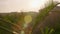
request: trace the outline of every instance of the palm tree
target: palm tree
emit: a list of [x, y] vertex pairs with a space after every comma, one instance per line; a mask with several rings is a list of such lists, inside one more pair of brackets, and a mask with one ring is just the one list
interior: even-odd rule
[[[53, 0], [50, 0], [50, 1], [49, 5], [45, 5], [45, 8], [44, 8], [40, 10], [38, 11], [40, 11], [38, 16], [36, 18], [33, 26], [32, 33], [33, 34], [39, 34], [40, 31], [40, 34], [42, 34], [40, 30], [41, 28], [44, 29], [45, 27], [43, 23], [41, 23], [43, 20], [44, 22], [44, 20], [48, 15], [49, 12], [55, 7], [56, 7], [57, 3], [53, 2]], [[38, 32], [38, 30], [39, 30], [39, 31]]]

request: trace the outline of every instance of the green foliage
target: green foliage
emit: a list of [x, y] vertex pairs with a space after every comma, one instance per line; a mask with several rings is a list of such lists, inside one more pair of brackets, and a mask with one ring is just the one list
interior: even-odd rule
[[48, 14], [56, 5], [56, 4], [52, 2], [52, 3], [47, 6], [44, 8], [38, 11], [40, 11], [40, 12], [38, 16], [36, 17], [35, 22], [35, 23], [33, 27], [34, 29], [34, 26], [36, 26], [39, 22], [43, 21]]
[[4, 28], [4, 29], [0, 27], [0, 34], [13, 34], [13, 33], [9, 31]]
[[42, 34], [51, 34], [55, 31], [53, 30], [55, 29], [46, 27], [45, 29], [41, 28], [40, 30]]
[[[32, 31], [33, 34], [33, 31], [36, 31], [34, 30], [40, 22], [44, 21], [45, 17], [47, 17], [50, 11], [55, 7], [57, 6], [55, 5], [58, 5], [53, 2], [51, 2], [48, 6], [44, 6], [46, 7], [40, 10], [38, 11], [40, 11], [38, 15], [35, 20]], [[46, 31], [47, 31], [46, 34], [48, 32], [48, 28]], [[43, 31], [42, 30], [42, 32], [43, 32]]]
[[[0, 34], [4, 34], [4, 33], [8, 34], [12, 34], [11, 24], [8, 22], [6, 21], [8, 20], [4, 20], [3, 16], [0, 16]], [[4, 17], [5, 17], [5, 16], [4, 15]]]
[[[22, 21], [21, 20], [23, 16], [23, 14], [18, 14], [20, 13], [16, 14], [17, 13], [13, 14], [15, 13], [11, 14], [5, 14], [7, 15], [3, 14], [0, 14], [0, 34], [6, 33], [7, 34], [12, 34], [13, 28], [11, 28], [16, 26], [17, 27], [20, 25], [17, 25], [17, 22], [21, 23], [18, 21]], [[8, 32], [10, 33], [7, 33]]]

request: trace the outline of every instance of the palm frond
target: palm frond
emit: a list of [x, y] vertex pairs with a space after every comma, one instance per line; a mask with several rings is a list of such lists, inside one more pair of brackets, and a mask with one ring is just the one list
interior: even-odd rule
[[58, 5], [53, 2], [50, 3], [50, 4], [41, 10], [38, 11], [40, 11], [38, 16], [36, 17], [33, 27], [32, 32], [33, 32], [37, 25], [42, 21], [44, 21], [45, 17], [49, 15], [47, 14], [55, 7], [57, 6], [55, 5]]

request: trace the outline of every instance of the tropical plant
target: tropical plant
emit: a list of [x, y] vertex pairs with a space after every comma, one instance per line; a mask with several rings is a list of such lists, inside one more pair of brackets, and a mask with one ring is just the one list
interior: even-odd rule
[[[18, 25], [18, 21], [19, 23], [23, 23], [19, 21], [23, 21], [21, 20], [23, 16], [23, 15], [18, 13], [17, 15], [16, 13], [14, 14], [15, 13], [11, 14], [12, 13], [8, 14], [6, 12], [6, 16], [3, 12], [3, 14], [0, 14], [0, 34], [4, 34], [4, 33], [9, 34], [13, 34], [13, 31], [17, 31], [20, 30], [15, 28], [20, 28], [20, 25]], [[13, 29], [13, 27], [14, 27], [14, 28]], [[8, 32], [9, 32], [10, 33], [8, 33]]]
[[55, 31], [53, 30], [55, 29], [51, 28], [46, 27], [46, 28], [43, 29], [43, 28], [40, 29], [41, 33], [44, 34], [51, 34]]
[[34, 22], [32, 32], [32, 34], [34, 34], [34, 32], [38, 26], [39, 23], [43, 21], [44, 21], [45, 17], [47, 17], [49, 12], [55, 7], [56, 7], [57, 3], [55, 3], [51, 0], [50, 4], [46, 6], [44, 6], [46, 7], [40, 10], [38, 11], [40, 11]]

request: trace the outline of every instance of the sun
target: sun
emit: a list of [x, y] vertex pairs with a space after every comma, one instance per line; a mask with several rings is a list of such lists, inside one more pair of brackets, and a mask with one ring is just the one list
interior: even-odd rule
[[40, 9], [40, 8], [46, 0], [34, 0], [30, 2], [29, 7], [31, 9], [37, 10]]
[[39, 1], [36, 0], [31, 2], [31, 7], [33, 8], [37, 8], [39, 4]]

